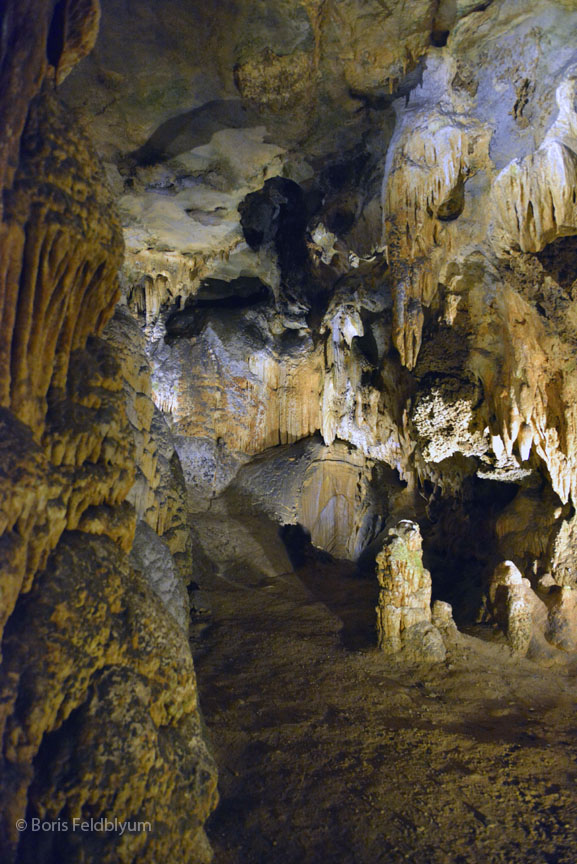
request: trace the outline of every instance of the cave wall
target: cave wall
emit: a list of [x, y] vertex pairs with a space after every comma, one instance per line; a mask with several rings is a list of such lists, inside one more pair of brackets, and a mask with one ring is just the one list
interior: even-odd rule
[[[429, 58], [420, 88], [406, 108], [396, 103], [398, 119], [383, 183], [385, 225], [393, 287], [393, 340], [401, 358], [420, 383], [408, 415], [418, 438], [419, 461], [438, 463], [457, 452], [478, 459], [477, 476], [521, 484], [519, 498], [511, 504], [498, 529], [509, 554], [534, 575], [551, 570], [560, 582], [574, 580], [553, 550], [561, 535], [572, 536], [574, 504], [574, 354], [573, 240], [576, 229], [574, 209], [574, 54], [570, 37], [577, 22], [574, 4], [531, 4], [530, 16], [525, 4], [495, 3], [475, 14], [475, 31], [463, 19], [451, 30], [446, 49]], [[542, 504], [532, 521], [521, 515], [525, 503], [536, 496]], [[568, 266], [551, 267], [552, 257]]]
[[[116, 322], [105, 329], [120, 296], [118, 274], [123, 258], [123, 239], [109, 188], [90, 140], [72, 121], [55, 88], [95, 42], [100, 9], [96, 2], [4, 4], [2, 10], [2, 174], [0, 368], [2, 441], [1, 516], [2, 663], [0, 667], [2, 756], [1, 860], [132, 861], [174, 857], [208, 862], [211, 855], [202, 825], [216, 802], [216, 771], [203, 737], [188, 637], [188, 604], [183, 569], [190, 580], [190, 543], [184, 523], [182, 474], [161, 423], [156, 434], [147, 360]], [[155, 584], [146, 562], [128, 559], [139, 518], [154, 529], [154, 539], [163, 544], [173, 565], [174, 596], [164, 596], [167, 586]], [[74, 818], [148, 821], [148, 829], [87, 835], [71, 830]], [[69, 831], [33, 832], [34, 818], [69, 825]], [[27, 819], [30, 830], [18, 831], [17, 819]], [[159, 492], [159, 475], [172, 475]], [[135, 487], [135, 459], [142, 477]]]
[[[143, 325], [152, 366], [154, 398], [174, 432], [192, 498], [199, 506], [228, 487], [243, 465], [269, 449], [320, 434], [327, 448], [338, 440], [355, 446], [365, 460], [393, 468], [402, 482], [427, 500], [427, 511], [462, 508], [458, 531], [469, 530], [462, 503], [478, 480], [505, 484], [521, 495], [495, 529], [495, 512], [490, 516], [494, 556], [511, 555], [536, 577], [552, 571], [558, 580], [571, 585], [574, 492], [573, 241], [575, 231], [574, 178], [574, 3], [513, 1], [392, 4], [268, 4], [266, 16], [257, 2], [241, 2], [209, 19], [199, 8], [174, 1], [161, 11], [145, 3], [136, 9], [106, 0], [100, 45], [64, 88], [79, 117], [89, 120], [120, 206], [127, 248], [123, 285], [128, 304]], [[269, 297], [234, 309], [218, 306], [223, 294], [238, 295], [247, 279], [268, 287]], [[509, 524], [535, 494], [544, 502], [536, 527]], [[136, 37], [122, 53], [119, 46], [128, 12]], [[229, 37], [222, 46], [215, 43], [224, 16]], [[138, 70], [149, 55], [156, 59], [146, 78]]]

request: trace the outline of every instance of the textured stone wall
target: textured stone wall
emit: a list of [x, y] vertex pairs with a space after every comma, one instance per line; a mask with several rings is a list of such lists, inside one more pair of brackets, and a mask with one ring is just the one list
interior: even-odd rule
[[[462, 511], [450, 543], [456, 545], [470, 519], [461, 502], [497, 482], [520, 491], [516, 505], [502, 492], [503, 523], [495, 532], [496, 513], [475, 513], [494, 548], [483, 564], [486, 583], [497, 561], [510, 556], [536, 579], [550, 571], [561, 585], [574, 583], [575, 417], [575, 139], [575, 3], [571, 0], [460, 2], [266, 4], [246, 1], [208, 16], [193, 4], [140, 4], [129, 22], [136, 37], [120, 51], [127, 24], [122, 3], [105, 0], [102, 39], [88, 62], [64, 86], [77, 112], [91, 121], [123, 218], [128, 254], [123, 281], [129, 306], [140, 315], [153, 368], [154, 400], [178, 431], [177, 445], [190, 487], [204, 500], [225, 489], [246, 462], [269, 448], [320, 433], [327, 447], [340, 440], [355, 446], [364, 458], [388, 466], [433, 509]], [[191, 332], [167, 332], [173, 315], [193, 313], [208, 283], [226, 283], [233, 294], [246, 278], [258, 280], [271, 291], [268, 304], [227, 317], [217, 310], [195, 320]], [[535, 493], [544, 500], [537, 528], [511, 522]], [[300, 201], [300, 215], [288, 213], [291, 196]], [[139, 71], [152, 55], [156, 59], [146, 78]], [[217, 34], [224, 26], [229, 38], [217, 45]]]
[[[0, 855], [3, 861], [154, 861], [164, 857], [207, 862], [212, 856], [202, 826], [216, 802], [215, 768], [202, 737], [194, 671], [186, 634], [188, 605], [181, 605], [180, 627], [171, 606], [145, 569], [128, 563], [138, 516], [144, 515], [167, 536], [167, 547], [188, 567], [186, 530], [179, 511], [177, 465], [172, 500], [169, 486], [144, 504], [133, 490], [137, 459], [153, 490], [162, 459], [171, 460], [166, 444], [154, 448], [148, 367], [129, 369], [131, 348], [119, 333], [101, 337], [119, 297], [118, 272], [122, 262], [123, 242], [108, 184], [88, 138], [72, 123], [53, 88], [95, 41], [99, 9], [95, 2], [8, 3], [2, 9], [1, 111], [4, 123], [0, 164], [3, 208], [0, 229], [0, 427], [0, 566], [2, 661], [0, 667], [2, 762]], [[17, 831], [17, 820], [37, 818], [69, 824], [75, 819], [102, 818], [150, 822], [150, 831], [93, 833]], [[174, 571], [186, 598], [183, 573]]]

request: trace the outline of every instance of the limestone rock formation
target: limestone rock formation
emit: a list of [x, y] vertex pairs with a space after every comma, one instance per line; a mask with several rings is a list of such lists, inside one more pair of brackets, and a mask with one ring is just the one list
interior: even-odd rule
[[130, 560], [133, 567], [141, 572], [166, 608], [185, 634], [188, 634], [189, 616], [189, 606], [186, 588], [169, 549], [167, 545], [145, 521], [141, 520], [137, 524], [134, 541], [130, 555]]
[[490, 587], [490, 601], [495, 619], [501, 621], [505, 627], [507, 638], [513, 652], [524, 656], [527, 652], [533, 635], [533, 600], [538, 604], [538, 599], [532, 594], [529, 581], [524, 580], [521, 573], [512, 561], [506, 561], [499, 565], [494, 572]]
[[575, 637], [577, 632], [577, 600], [574, 589], [568, 586], [559, 586], [550, 577], [541, 579], [536, 592], [532, 589], [530, 581], [525, 579], [513, 561], [505, 561], [498, 565], [493, 574], [489, 589], [489, 605], [492, 618], [504, 630], [512, 652], [538, 660], [561, 659], [547, 646], [552, 646], [564, 652], [573, 652], [576, 647]]
[[46, 860], [152, 862], [165, 858], [203, 862], [211, 856], [202, 827], [216, 801], [214, 768], [203, 737], [188, 639], [189, 609], [208, 610], [203, 590], [213, 575], [190, 523], [224, 491], [248, 511], [300, 529], [316, 547], [365, 566], [388, 525], [396, 522], [377, 557], [380, 647], [409, 660], [440, 660], [459, 642], [449, 603], [431, 603], [431, 583], [474, 621], [488, 587], [488, 611], [518, 656], [552, 663], [577, 650], [577, 368], [577, 6], [573, 0], [280, 0], [206, 4], [184, 0], [19, 0], [3, 0], [0, 47], [0, 100], [4, 122], [0, 144], [0, 617], [5, 841], [0, 857], [20, 863], [35, 857], [32, 839], [15, 835], [14, 820], [25, 815], [123, 815], [156, 822], [154, 832], [101, 838], [92, 850], [73, 837], [43, 839]]
[[453, 611], [451, 605], [445, 601], [435, 600], [432, 605], [431, 614], [432, 623], [441, 634], [445, 645], [457, 642], [459, 637], [457, 626], [453, 618]]
[[553, 586], [548, 598], [549, 604], [548, 625], [545, 635], [548, 642], [561, 650], [568, 652], [574, 652], [577, 647], [577, 598], [575, 589], [568, 586]]
[[[133, 571], [113, 540], [80, 532], [67, 532], [6, 629], [2, 681], [2, 728], [9, 783], [4, 783], [2, 811], [5, 860], [11, 860], [17, 846], [16, 819], [23, 816], [56, 822], [91, 817], [150, 823], [150, 830], [91, 834], [93, 860], [131, 862], [169, 856], [206, 862], [211, 858], [202, 826], [215, 802], [214, 765], [202, 741], [192, 660], [185, 635], [166, 612], [143, 577]], [[25, 832], [18, 847], [18, 859], [27, 861], [38, 855], [70, 861], [86, 861], [83, 839], [71, 830], [65, 833], [48, 832], [39, 851], [36, 834]], [[178, 831], [173, 829], [175, 813], [181, 814]]]
[[[145, 2], [128, 14], [119, 0], [105, 0], [100, 41], [91, 57], [66, 82], [63, 89], [79, 116], [88, 120], [121, 209], [127, 250], [122, 280], [126, 299], [145, 331], [157, 407], [168, 417], [193, 501], [205, 503], [225, 489], [248, 461], [270, 449], [320, 433], [327, 447], [339, 440], [353, 444], [367, 459], [390, 467], [433, 506], [455, 511], [465, 497], [498, 482], [524, 493], [540, 486], [552, 506], [535, 531], [516, 531], [516, 548], [502, 552], [569, 583], [573, 577], [570, 510], [574, 495], [573, 252], [574, 59], [570, 47], [577, 21], [571, 0], [524, 2], [375, 4], [273, 4], [265, 17], [248, 0], [206, 16], [200, 7], [173, 0], [161, 9]], [[150, 55], [156, 59], [145, 80], [138, 70]], [[463, 510], [456, 536], [462, 537], [469, 517]], [[231, 37], [218, 45], [219, 27]], [[128, 25], [135, 37], [125, 46]], [[495, 565], [487, 559], [485, 580]]]
[[362, 452], [340, 440], [327, 447], [317, 435], [287, 447], [278, 448], [264, 453], [258, 458], [241, 468], [231, 487], [255, 506], [262, 510], [282, 525], [299, 525], [309, 534], [312, 544], [337, 558], [357, 560], [366, 546], [377, 537], [384, 525], [384, 514], [389, 512], [388, 500], [393, 490], [398, 493], [398, 485], [385, 476], [379, 465], [365, 458]]
[[403, 656], [410, 660], [433, 662], [445, 660], [446, 651], [440, 632], [431, 622], [431, 579], [429, 571], [424, 568], [422, 561], [422, 540], [417, 523], [407, 520], [403, 520], [389, 530], [388, 538], [376, 559], [378, 580], [381, 587], [377, 612], [377, 623], [379, 647], [387, 653], [403, 652]]
[[186, 485], [182, 468], [175, 446], [174, 438], [164, 416], [154, 404], [153, 397], [150, 365], [146, 355], [145, 338], [135, 319], [124, 306], [119, 306], [104, 331], [104, 338], [113, 348], [120, 365], [127, 416], [134, 442], [135, 479], [126, 501], [134, 506], [137, 519], [144, 521], [165, 541], [181, 572], [185, 585], [191, 578], [192, 563], [191, 554], [191, 534], [188, 519]]
[[[117, 331], [115, 340], [101, 337], [120, 295], [118, 277], [124, 246], [110, 191], [88, 137], [74, 126], [48, 79], [59, 82], [95, 41], [99, 9], [97, 2], [19, 4], [9, 1], [2, 9], [2, 112], [6, 133], [1, 148], [2, 220], [0, 227], [1, 293], [0, 411], [1, 415], [0, 527], [2, 664], [0, 668], [2, 757], [2, 816], [0, 852], [3, 862], [48, 860], [129, 862], [170, 857], [207, 861], [212, 857], [202, 826], [216, 803], [215, 767], [203, 737], [183, 604], [178, 626], [145, 579], [130, 566], [127, 555], [133, 544], [137, 513], [128, 500], [135, 476], [135, 457], [152, 482], [154, 469], [146, 455], [157, 451], [150, 435], [154, 410], [148, 373]], [[150, 828], [83, 837], [73, 832], [44, 834], [17, 831], [18, 818], [60, 821], [107, 818], [150, 823]], [[175, 527], [178, 509], [167, 489], [158, 498], [154, 528], [164, 532], [175, 553], [185, 551], [188, 533]], [[183, 577], [175, 568], [182, 599]]]

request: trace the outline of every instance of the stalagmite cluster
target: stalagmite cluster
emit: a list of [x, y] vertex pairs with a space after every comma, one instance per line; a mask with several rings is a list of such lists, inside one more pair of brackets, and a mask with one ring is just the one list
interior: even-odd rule
[[563, 652], [574, 652], [577, 645], [575, 638], [577, 631], [577, 600], [574, 587], [556, 585], [550, 575], [542, 578], [535, 590], [512, 561], [504, 561], [495, 568], [489, 587], [489, 603], [492, 619], [501, 626], [514, 653], [550, 663], [561, 662], [562, 658], [550, 647]]

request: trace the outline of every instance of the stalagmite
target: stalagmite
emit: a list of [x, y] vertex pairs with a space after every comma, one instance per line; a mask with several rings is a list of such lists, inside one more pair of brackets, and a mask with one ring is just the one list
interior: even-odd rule
[[402, 653], [407, 659], [434, 662], [444, 660], [446, 652], [441, 635], [435, 626], [431, 624], [431, 579], [429, 571], [424, 568], [422, 562], [422, 541], [418, 524], [409, 520], [403, 520], [389, 530], [389, 535], [376, 560], [378, 581], [381, 587], [377, 612], [377, 623], [379, 647], [387, 653]]

